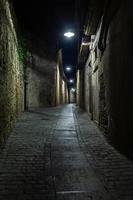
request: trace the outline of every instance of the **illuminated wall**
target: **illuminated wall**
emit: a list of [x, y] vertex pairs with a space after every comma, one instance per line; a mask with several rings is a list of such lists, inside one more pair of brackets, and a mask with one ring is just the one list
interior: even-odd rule
[[17, 37], [16, 31], [14, 23], [15, 20], [12, 16], [12, 10], [8, 1], [6, 0], [0, 0], [0, 144], [4, 143], [13, 126], [16, 119], [16, 118], [23, 109], [24, 107], [24, 97], [23, 93], [24, 89], [23, 80], [23, 66], [21, 60], [21, 56], [19, 51], [19, 47]]
[[67, 84], [65, 80], [65, 77], [62, 66], [62, 54], [60, 49], [59, 51], [57, 60], [56, 71], [56, 105], [58, 105], [68, 103], [68, 91]]

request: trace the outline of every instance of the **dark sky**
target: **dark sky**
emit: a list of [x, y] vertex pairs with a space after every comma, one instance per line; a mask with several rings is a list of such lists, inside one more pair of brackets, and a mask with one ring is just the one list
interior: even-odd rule
[[65, 27], [73, 25], [74, 21], [75, 0], [56, 0], [52, 1], [48, 0], [36, 0], [38, 1], [32, 0], [13, 0], [16, 13], [21, 22], [26, 28], [31, 30], [42, 36], [43, 36], [43, 33], [46, 33], [46, 26], [47, 28], [47, 33], [51, 33], [50, 31], [54, 30], [54, 32], [57, 31], [61, 31], [66, 28]]
[[75, 26], [75, 0], [22, 0], [12, 0], [14, 9], [17, 16], [19, 25], [21, 26], [22, 30], [26, 30], [35, 35], [41, 40], [46, 42], [51, 50], [55, 48], [54, 47], [58, 40], [58, 46], [62, 47], [63, 57], [63, 64], [64, 68], [68, 65], [72, 66], [73, 68], [72, 73], [69, 73], [68, 78], [73, 77], [75, 72], [76, 65], [77, 59], [77, 37], [73, 38], [69, 40], [64, 37], [63, 34], [65, 31], [70, 30], [76, 31]]

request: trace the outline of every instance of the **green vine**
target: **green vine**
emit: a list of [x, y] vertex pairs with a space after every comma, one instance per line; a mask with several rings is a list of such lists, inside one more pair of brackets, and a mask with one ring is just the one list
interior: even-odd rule
[[24, 65], [26, 57], [26, 44], [25, 39], [21, 36], [20, 35], [18, 42], [18, 53], [20, 62]]

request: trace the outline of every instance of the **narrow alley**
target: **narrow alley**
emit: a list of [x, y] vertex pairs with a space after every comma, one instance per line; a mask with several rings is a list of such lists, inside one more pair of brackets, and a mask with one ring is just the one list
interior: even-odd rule
[[42, 200], [46, 199], [53, 200], [55, 199], [60, 200], [92, 200], [113, 200], [133, 200], [133, 163], [129, 161], [110, 146], [94, 124], [89, 120], [87, 115], [70, 103], [69, 105], [53, 108], [48, 108], [32, 110], [24, 113], [20, 118], [17, 123], [7, 142], [5, 147], [2, 151], [0, 157], [0, 199], [5, 200]]
[[52, 1], [48, 0], [0, 0], [0, 200], [133, 200], [133, 127], [132, 123], [133, 115], [133, 75], [132, 71], [133, 59], [132, 51], [133, 43], [133, 5], [131, 0], [56, 0]]

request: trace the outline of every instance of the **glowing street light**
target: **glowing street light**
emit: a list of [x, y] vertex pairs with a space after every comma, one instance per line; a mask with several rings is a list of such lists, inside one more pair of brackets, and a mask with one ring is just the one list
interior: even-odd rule
[[69, 82], [72, 83], [75, 81], [72, 79], [71, 78]]
[[71, 67], [66, 67], [67, 72], [68, 71], [71, 71]]
[[70, 38], [74, 36], [76, 34], [72, 32], [67, 32], [63, 34], [65, 35], [63, 36]]
[[88, 42], [82, 42], [82, 45], [85, 46], [89, 46], [91, 44]]

